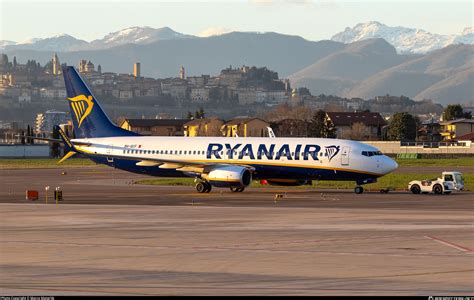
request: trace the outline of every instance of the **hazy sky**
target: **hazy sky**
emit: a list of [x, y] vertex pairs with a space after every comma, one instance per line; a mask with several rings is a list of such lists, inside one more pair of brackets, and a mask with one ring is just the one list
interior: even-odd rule
[[89, 41], [102, 37], [108, 33], [132, 26], [169, 27], [181, 33], [197, 35], [209, 35], [216, 32], [233, 31], [272, 31], [286, 34], [299, 35], [310, 40], [329, 39], [332, 35], [358, 23], [376, 20], [391, 26], [400, 26], [420, 28], [434, 33], [447, 34], [460, 33], [465, 27], [473, 26], [473, 1], [442, 1], [410, 0], [396, 1], [372, 0], [358, 1], [306, 0], [213, 1], [138, 1], [134, 2], [105, 0], [99, 1], [67, 1], [44, 1], [0, 0], [1, 21], [0, 40], [11, 40], [20, 42], [33, 37], [43, 38], [63, 33]]

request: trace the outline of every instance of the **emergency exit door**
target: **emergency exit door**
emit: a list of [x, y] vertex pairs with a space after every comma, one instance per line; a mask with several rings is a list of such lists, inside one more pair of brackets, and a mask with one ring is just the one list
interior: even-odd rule
[[341, 157], [341, 165], [345, 166], [349, 165], [350, 149], [350, 147], [344, 147], [342, 148]]

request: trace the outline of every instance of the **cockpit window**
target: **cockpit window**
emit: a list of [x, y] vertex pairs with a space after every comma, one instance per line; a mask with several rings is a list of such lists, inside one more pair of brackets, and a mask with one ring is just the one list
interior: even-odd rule
[[362, 155], [365, 156], [369, 157], [374, 156], [376, 156], [383, 155], [381, 151], [362, 151]]

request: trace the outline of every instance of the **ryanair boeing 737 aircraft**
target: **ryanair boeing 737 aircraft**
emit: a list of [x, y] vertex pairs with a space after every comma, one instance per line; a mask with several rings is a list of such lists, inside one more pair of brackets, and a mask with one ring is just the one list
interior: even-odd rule
[[79, 153], [98, 163], [104, 164], [127, 171], [161, 177], [196, 177], [196, 190], [200, 193], [210, 192], [212, 187], [228, 187], [233, 192], [241, 192], [254, 180], [266, 180], [269, 184], [282, 185], [298, 185], [307, 184], [314, 180], [335, 180], [352, 181], [356, 182], [355, 193], [363, 193], [362, 184], [375, 182], [377, 178], [389, 173], [398, 167], [396, 162], [373, 147], [356, 141], [318, 138], [196, 137], [172, 137], [142, 136], [118, 127], [111, 122], [73, 66], [62, 68], [73, 122], [75, 138], [71, 140], [60, 130], [61, 139], [68, 151], [61, 162], [75, 154]]

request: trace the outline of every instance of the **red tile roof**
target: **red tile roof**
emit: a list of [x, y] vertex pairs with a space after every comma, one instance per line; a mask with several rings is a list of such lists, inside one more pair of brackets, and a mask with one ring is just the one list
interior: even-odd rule
[[474, 139], [474, 132], [473, 132], [466, 134], [462, 136], [456, 137], [455, 140], [464, 141], [470, 140], [473, 141]]

